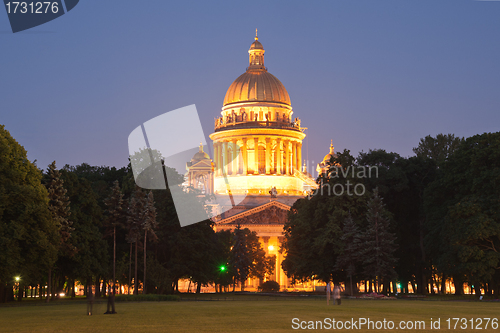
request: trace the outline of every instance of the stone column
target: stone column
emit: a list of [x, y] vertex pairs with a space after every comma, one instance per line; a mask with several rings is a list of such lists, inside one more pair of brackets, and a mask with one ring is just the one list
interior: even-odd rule
[[284, 140], [284, 152], [285, 156], [284, 161], [285, 159], [284, 173], [285, 175], [289, 175], [290, 173], [290, 167], [289, 144], [289, 140]]
[[223, 175], [227, 175], [228, 153], [228, 142], [224, 141], [222, 144], [222, 162], [221, 167], [222, 165], [222, 171]]
[[218, 142], [214, 142], [214, 156], [215, 172], [215, 176], [219, 176], [220, 165], [219, 158], [220, 154], [219, 153], [220, 143]]
[[271, 169], [271, 141], [270, 137], [265, 139], [266, 143], [266, 157], [265, 164], [266, 174], [268, 174], [269, 176]]
[[294, 141], [292, 141], [292, 161], [291, 166], [292, 164], [291, 173], [292, 175], [297, 167], [296, 162], [297, 153], [296, 155], [297, 149], [296, 142]]
[[281, 145], [281, 140], [282, 139], [278, 138], [276, 140], [276, 154], [277, 158], [276, 159], [277, 163], [276, 168], [276, 174], [280, 175], [282, 172], [281, 173], [282, 164]]
[[218, 142], [218, 158], [217, 156], [218, 162], [218, 176], [222, 176], [223, 171], [223, 167], [222, 150], [222, 143], [220, 142]]
[[259, 162], [258, 155], [259, 147], [258, 142], [259, 144], [259, 139], [258, 137], [254, 137], [254, 173], [255, 175], [259, 174]]
[[263, 236], [262, 238], [264, 246], [263, 244], [263, 246], [266, 253], [268, 253], [269, 250], [268, 249], [269, 236]]
[[213, 173], [209, 173], [209, 193], [212, 194], [214, 193], [214, 177]]
[[213, 142], [213, 158], [212, 160], [213, 164], [212, 164], [214, 168], [213, 169], [213, 173], [215, 177], [217, 174], [217, 142]]
[[232, 141], [232, 159], [231, 163], [232, 167], [232, 175], [237, 175], [239, 170], [238, 165], [238, 156], [237, 141], [238, 140], [234, 139]]
[[301, 163], [302, 159], [301, 150], [302, 143], [300, 142], [298, 142], [297, 145], [297, 165], [300, 172], [301, 170]]
[[247, 175], [248, 173], [248, 165], [247, 146], [247, 139], [245, 138], [243, 138], [242, 154], [243, 158], [243, 175]]

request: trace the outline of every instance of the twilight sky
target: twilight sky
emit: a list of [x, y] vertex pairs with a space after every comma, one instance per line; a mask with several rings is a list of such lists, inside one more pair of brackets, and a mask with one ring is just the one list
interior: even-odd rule
[[302, 126], [307, 127], [303, 156], [316, 164], [327, 153], [331, 138], [337, 151], [350, 148], [352, 154], [380, 148], [409, 157], [422, 136], [444, 133], [466, 136], [500, 131], [500, 1], [446, 0], [418, 0], [238, 1], [82, 0], [75, 9], [58, 19], [28, 31], [12, 34], [6, 12], [0, 9], [0, 122], [28, 152], [28, 157], [44, 168], [55, 159], [58, 166], [80, 164], [125, 166], [128, 158], [127, 139], [131, 131], [142, 123], [165, 112], [196, 103], [207, 139], [213, 128], [213, 118], [219, 115], [226, 89], [248, 66], [248, 49], [258, 27], [260, 40], [266, 50], [265, 65], [286, 87], [291, 98], [294, 115], [301, 118]]

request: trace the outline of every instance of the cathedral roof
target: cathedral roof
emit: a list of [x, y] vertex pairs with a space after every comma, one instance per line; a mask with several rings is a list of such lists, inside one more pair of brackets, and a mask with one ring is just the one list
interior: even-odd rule
[[251, 50], [256, 49], [260, 49], [264, 50], [262, 45], [258, 40], [258, 38], [256, 38], [254, 42], [251, 44], [250, 49]]
[[290, 98], [283, 84], [273, 75], [269, 73], [264, 65], [264, 56], [265, 50], [256, 36], [254, 41], [251, 45], [249, 52], [250, 56], [249, 65], [245, 73], [239, 76], [230, 86], [225, 96], [223, 104], [225, 106], [229, 104], [245, 102], [274, 102], [291, 105]]

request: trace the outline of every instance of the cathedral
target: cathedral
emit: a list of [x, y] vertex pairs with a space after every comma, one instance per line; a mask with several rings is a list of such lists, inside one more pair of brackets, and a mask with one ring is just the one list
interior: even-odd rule
[[[279, 251], [284, 236], [283, 229], [288, 212], [295, 201], [317, 187], [316, 182], [302, 165], [302, 142], [306, 135], [299, 118], [294, 116], [289, 95], [283, 84], [267, 70], [264, 64], [264, 49], [257, 35], [249, 50], [249, 63], [246, 71], [231, 84], [226, 93], [220, 115], [214, 122], [214, 131], [209, 137], [213, 141], [214, 159], [210, 158], [201, 145], [199, 150], [186, 165], [186, 180], [189, 186], [200, 189], [205, 193], [215, 195], [218, 203], [211, 208], [221, 213], [214, 218], [216, 231], [234, 229], [238, 224], [242, 227], [256, 232], [267, 255], [276, 255], [275, 273], [271, 276], [267, 276], [265, 280], [273, 280], [279, 283], [282, 289], [291, 287], [290, 279], [286, 277], [281, 267], [283, 256]], [[262, 281], [248, 279], [245, 287], [249, 289], [257, 288]], [[333, 154], [333, 144], [329, 154], [317, 169], [324, 168], [327, 158]]]

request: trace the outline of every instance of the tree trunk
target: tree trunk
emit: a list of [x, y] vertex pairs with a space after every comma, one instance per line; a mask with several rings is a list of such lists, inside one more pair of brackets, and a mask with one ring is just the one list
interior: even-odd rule
[[134, 295], [138, 295], [138, 266], [138, 243], [136, 240], [135, 245], [135, 271], [134, 288]]
[[115, 308], [115, 304], [116, 284], [116, 226], [114, 226], [113, 229], [113, 242], [114, 240], [113, 249], [113, 282], [112, 287], [111, 300], [112, 314], [116, 314]]
[[0, 303], [5, 303], [6, 301], [6, 289], [4, 284], [0, 282]]
[[453, 282], [455, 289], [455, 295], [463, 295], [463, 281], [459, 278], [453, 277]]
[[417, 287], [415, 285], [414, 281], [412, 280], [411, 279], [410, 283], [412, 287], [413, 291], [413, 293], [417, 293]]
[[[103, 278], [102, 282], [102, 286], [100, 295], [103, 297], [109, 296], [109, 292], [111, 288], [110, 283], [109, 285], [109, 280], [106, 279], [108, 278]], [[100, 284], [100, 281], [99, 282]]]
[[[425, 252], [424, 237], [424, 230], [423, 232], [425, 219], [420, 219], [419, 222], [419, 243], [421, 254], [421, 263], [420, 267], [421, 273], [421, 277], [422, 281], [417, 285], [421, 287], [419, 291], [423, 294], [426, 294], [427, 288], [427, 280], [425, 272], [426, 256]], [[418, 291], [414, 289], [415, 294]], [[412, 286], [413, 288], [413, 283]]]
[[144, 274], [143, 281], [143, 294], [146, 294], [146, 253], [147, 235], [147, 231], [145, 231], [144, 246], [144, 269], [143, 276]]
[[52, 272], [50, 268], [49, 267], [48, 276], [47, 291], [46, 302], [47, 304], [50, 300], [51, 288], [52, 278], [51, 280]]
[[56, 288], [57, 276], [57, 272], [55, 271], [52, 275], [51, 291], [51, 295], [50, 299], [53, 301], [55, 300], [57, 291]]
[[130, 248], [129, 265], [129, 274], [128, 276], [129, 280], [127, 294], [130, 295], [131, 280], [132, 274], [132, 269], [131, 271], [132, 263], [132, 243], [130, 243]]
[[475, 283], [474, 286], [475, 293], [475, 297], [478, 298], [481, 296], [481, 284], [479, 283]]
[[101, 289], [100, 276], [96, 276], [95, 283], [95, 298], [100, 298], [101, 296], [105, 296], [106, 294], [105, 286], [106, 286], [105, 282], [103, 279], [102, 290]]
[[201, 292], [201, 287], [202, 285], [199, 281], [197, 284], [196, 294], [200, 294]]
[[18, 292], [17, 297], [19, 302], [21, 302], [23, 297], [24, 292], [24, 288], [19, 282], [18, 287]]

